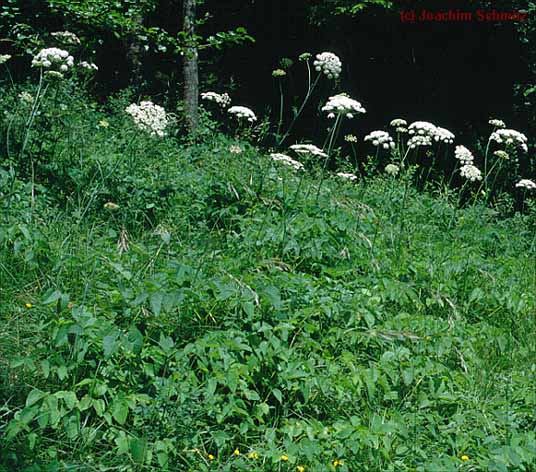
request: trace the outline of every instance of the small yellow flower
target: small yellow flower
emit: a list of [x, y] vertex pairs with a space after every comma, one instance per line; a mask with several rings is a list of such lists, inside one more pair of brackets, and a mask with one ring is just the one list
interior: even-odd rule
[[305, 467], [300, 465], [298, 465], [297, 468], [297, 472], [305, 472]]
[[241, 454], [238, 448], [237, 448], [233, 451], [233, 455], [238, 456]]
[[33, 307], [34, 306], [30, 303], [25, 303], [25, 307], [29, 309]]
[[290, 460], [289, 459], [287, 455], [282, 455], [281, 458], [281, 460], [286, 462], [286, 461]]
[[248, 458], [253, 459], [257, 459], [259, 456], [257, 452], [251, 452], [248, 454]]
[[207, 456], [209, 461], [213, 461], [215, 458], [215, 456], [211, 454], [207, 454], [209, 455]]
[[100, 120], [98, 124], [98, 126], [104, 128], [108, 128], [109, 126], [109, 122], [105, 120]]
[[462, 455], [461, 458], [462, 461], [468, 461], [470, 459], [469, 456], [465, 455]]
[[338, 459], [337, 459], [333, 461], [333, 465], [334, 467], [341, 466], [343, 465], [343, 461]]

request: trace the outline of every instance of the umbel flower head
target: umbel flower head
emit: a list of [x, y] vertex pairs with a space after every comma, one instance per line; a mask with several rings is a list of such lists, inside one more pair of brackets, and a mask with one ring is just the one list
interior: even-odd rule
[[321, 157], [327, 157], [327, 154], [320, 149], [316, 146], [311, 144], [296, 144], [289, 147], [297, 153], [303, 155], [311, 155]]
[[390, 126], [394, 127], [396, 132], [399, 133], [405, 133], [408, 131], [407, 128], [407, 121], [403, 119], [394, 119], [390, 122]]
[[414, 149], [417, 147], [424, 146], [428, 146], [432, 145], [432, 138], [429, 136], [419, 135], [415, 135], [409, 139], [407, 144], [409, 148]]
[[410, 124], [407, 132], [411, 135], [422, 136], [426, 136], [434, 139], [437, 134], [437, 127], [433, 124], [428, 122], [422, 121], [417, 121]]
[[133, 119], [138, 128], [149, 133], [154, 136], [155, 135], [161, 137], [165, 136], [165, 129], [168, 123], [165, 110], [160, 106], [156, 105], [150, 101], [142, 101], [139, 105], [133, 104], [129, 105], [126, 109], [126, 111]]
[[397, 175], [400, 169], [398, 165], [390, 163], [391, 164], [387, 164], [385, 168], [385, 171], [388, 175], [395, 176]]
[[522, 179], [517, 183], [516, 183], [515, 187], [520, 188], [524, 188], [528, 190], [535, 190], [536, 188], [536, 183], [531, 180], [527, 179]]
[[459, 160], [460, 161], [462, 165], [471, 164], [474, 162], [474, 157], [472, 153], [466, 147], [462, 145], [457, 145], [455, 151], [455, 158]]
[[504, 121], [496, 119], [490, 119], [489, 122], [489, 124], [497, 128], [505, 128], [506, 125], [505, 125]]
[[478, 181], [482, 180], [482, 176], [481, 172], [478, 168], [471, 164], [466, 164], [460, 168], [460, 172], [461, 176], [473, 182], [478, 180]]
[[322, 111], [328, 112], [328, 118], [333, 118], [338, 114], [344, 115], [348, 118], [353, 118], [354, 113], [366, 113], [366, 111], [359, 102], [347, 96], [347, 95], [343, 93], [330, 97], [322, 109]]
[[436, 127], [436, 133], [433, 139], [437, 142], [442, 142], [448, 144], [452, 144], [454, 141], [455, 135], [448, 130], [444, 128], [438, 127]]
[[390, 122], [390, 126], [394, 127], [407, 126], [407, 121], [403, 119], [401, 119], [397, 118], [399, 119], [394, 119]]
[[288, 166], [292, 167], [296, 170], [300, 170], [304, 168], [303, 164], [282, 153], [273, 153], [269, 155], [274, 161], [283, 163], [284, 164]]
[[330, 52], [324, 52], [316, 55], [316, 59], [313, 63], [316, 70], [323, 73], [330, 79], [334, 79], [338, 78], [341, 72], [342, 68], [342, 64], [338, 56]]
[[66, 45], [80, 45], [81, 43], [80, 39], [74, 33], [67, 31], [58, 31], [60, 32], [55, 32], [51, 33], [52, 36], [62, 43]]
[[395, 144], [388, 132], [382, 131], [373, 131], [364, 138], [364, 141], [371, 141], [373, 145], [377, 147], [380, 146], [386, 149], [390, 149], [388, 148], [395, 149]]
[[93, 63], [88, 63], [87, 61], [83, 61], [78, 64], [81, 68], [91, 71], [98, 71], [98, 67], [97, 65]]
[[341, 178], [346, 179], [352, 181], [356, 181], [358, 178], [355, 174], [351, 173], [338, 172], [336, 175]]
[[500, 144], [505, 144], [508, 146], [517, 147], [521, 148], [524, 152], [528, 152], [527, 138], [524, 134], [512, 129], [500, 129], [491, 133], [489, 140], [491, 141], [495, 141]]
[[212, 101], [221, 107], [225, 108], [229, 106], [231, 102], [230, 96], [226, 93], [221, 94], [214, 92], [210, 91], [208, 92], [201, 93], [201, 97], [203, 100]]
[[230, 108], [229, 107], [228, 112], [231, 114], [235, 116], [239, 119], [245, 119], [250, 122], [252, 123], [257, 120], [257, 118], [252, 110], [246, 107], [242, 106], [234, 106]]
[[32, 67], [40, 67], [61, 72], [65, 72], [74, 65], [74, 59], [67, 51], [57, 48], [44, 48], [32, 59]]

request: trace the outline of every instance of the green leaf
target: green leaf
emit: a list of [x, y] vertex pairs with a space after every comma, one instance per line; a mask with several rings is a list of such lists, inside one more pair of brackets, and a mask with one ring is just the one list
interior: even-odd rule
[[132, 275], [131, 272], [125, 269], [119, 264], [111, 262], [110, 263], [110, 264], [119, 274], [125, 278], [125, 279], [130, 280], [132, 279]]
[[279, 310], [282, 306], [281, 296], [278, 288], [274, 286], [268, 286], [263, 289], [261, 293], [273, 307], [274, 309]]
[[36, 403], [41, 399], [47, 395], [48, 394], [37, 389], [33, 389], [28, 395], [28, 396], [26, 400], [26, 407], [30, 407]]
[[151, 309], [154, 314], [158, 316], [160, 314], [164, 295], [161, 291], [151, 294], [150, 299], [150, 303]]
[[118, 331], [114, 330], [115, 331], [107, 335], [103, 339], [103, 344], [104, 358], [108, 358], [116, 352], [119, 345], [118, 339], [119, 335]]
[[128, 414], [128, 410], [129, 410], [127, 402], [123, 399], [114, 401], [112, 408], [112, 416], [120, 425], [124, 425], [126, 421]]
[[147, 440], [143, 438], [133, 438], [130, 443], [130, 450], [132, 455], [133, 461], [137, 464], [141, 465], [145, 461], [145, 457], [147, 452]]
[[50, 293], [44, 298], [43, 303], [44, 304], [48, 305], [58, 301], [62, 297], [62, 293], [58, 290], [54, 290], [54, 291]]
[[282, 397], [283, 399], [282, 392], [277, 388], [276, 388], [272, 390], [272, 393], [274, 396], [279, 402], [280, 403], [282, 403]]

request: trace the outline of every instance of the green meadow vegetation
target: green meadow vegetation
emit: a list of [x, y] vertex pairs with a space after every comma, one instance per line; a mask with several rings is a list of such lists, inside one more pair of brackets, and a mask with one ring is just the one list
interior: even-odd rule
[[[49, 51], [34, 59], [34, 79], [23, 83], [2, 82], [0, 106], [0, 471], [178, 471], [503, 472], [536, 470], [536, 258], [534, 183], [517, 172], [526, 157], [526, 137], [493, 119], [490, 138], [475, 146], [477, 158], [465, 147], [453, 149], [454, 134], [430, 123], [395, 120], [392, 132], [376, 131], [359, 143], [354, 135], [339, 136], [341, 122], [366, 111], [358, 102], [341, 93], [330, 98], [322, 110], [332, 116], [323, 147], [293, 145], [295, 159], [286, 154], [288, 135], [282, 119], [274, 124], [276, 149], [262, 144], [272, 127], [241, 106], [226, 114], [227, 99], [218, 94], [206, 95], [198, 132], [188, 137], [181, 129], [181, 109], [163, 109], [126, 91], [98, 104], [85, 89], [91, 65], [78, 71], [57, 51]], [[318, 80], [334, 80], [340, 67], [332, 56], [317, 57], [319, 67], [309, 63], [310, 55], [299, 58], [308, 65], [308, 101]], [[448, 176], [435, 167], [440, 160], [463, 165]], [[273, 80], [286, 76], [281, 68]], [[343, 145], [355, 152], [346, 157]]]

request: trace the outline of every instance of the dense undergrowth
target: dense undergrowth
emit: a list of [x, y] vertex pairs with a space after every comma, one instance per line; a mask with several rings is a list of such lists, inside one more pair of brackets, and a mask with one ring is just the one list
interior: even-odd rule
[[536, 344], [534, 215], [520, 214], [506, 218], [491, 207], [478, 203], [459, 208], [457, 195], [430, 185], [426, 193], [415, 188], [412, 174], [363, 176], [357, 183], [323, 174], [319, 164], [300, 172], [275, 161], [250, 144], [218, 134], [207, 121], [206, 131], [197, 143], [186, 143], [171, 135], [163, 139], [142, 134], [120, 112], [129, 100], [118, 98], [104, 108], [93, 105], [74, 89], [60, 88], [36, 118], [29, 140], [21, 102], [5, 93], [1, 109], [16, 110], [3, 118], [0, 178], [0, 466], [1, 470], [327, 471], [530, 471], [536, 469]]

